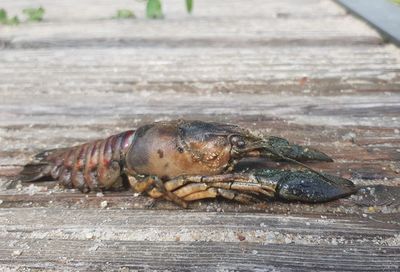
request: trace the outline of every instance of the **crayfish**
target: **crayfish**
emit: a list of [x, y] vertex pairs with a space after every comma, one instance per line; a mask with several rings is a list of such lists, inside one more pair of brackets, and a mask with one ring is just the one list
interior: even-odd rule
[[[187, 202], [208, 198], [220, 197], [245, 203], [250, 203], [264, 199], [275, 198], [289, 201], [312, 202], [324, 202], [347, 196], [355, 192], [355, 185], [349, 180], [316, 171], [305, 165], [304, 161], [318, 161], [329, 162], [333, 160], [325, 154], [315, 149], [290, 143], [285, 139], [273, 136], [258, 136], [251, 132], [235, 125], [198, 121], [175, 120], [164, 122], [158, 122], [127, 131], [99, 140], [68, 148], [48, 150], [37, 154], [32, 162], [26, 165], [20, 174], [23, 181], [35, 181], [48, 177], [58, 181], [65, 186], [77, 188], [84, 192], [109, 189], [121, 184], [128, 184], [134, 192], [145, 193], [154, 198], [164, 198], [172, 201], [183, 207], [187, 207]], [[243, 171], [235, 171], [235, 165], [244, 158], [263, 158], [275, 161], [286, 161], [303, 166], [304, 170], [254, 169]]]

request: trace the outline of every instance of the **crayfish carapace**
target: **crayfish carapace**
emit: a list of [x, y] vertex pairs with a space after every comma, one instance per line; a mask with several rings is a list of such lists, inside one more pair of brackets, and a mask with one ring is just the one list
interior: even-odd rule
[[[22, 181], [34, 181], [47, 177], [57, 180], [65, 186], [77, 188], [84, 191], [109, 189], [117, 184], [128, 183], [135, 192], [145, 193], [154, 198], [164, 197], [186, 208], [187, 202], [207, 198], [215, 198], [219, 196], [244, 203], [249, 203], [265, 198], [278, 198], [291, 201], [314, 202], [323, 202], [350, 195], [355, 192], [355, 185], [349, 180], [315, 171], [301, 162], [308, 161], [332, 161], [326, 154], [314, 149], [293, 144], [282, 138], [272, 136], [266, 137], [257, 136], [249, 131], [234, 125], [199, 121], [176, 120], [150, 124], [103, 139], [68, 148], [48, 150], [36, 155], [33, 161], [25, 167], [21, 173]], [[272, 160], [284, 160], [301, 165], [304, 171], [268, 169], [234, 172], [234, 166], [242, 159], [251, 157], [266, 158]]]

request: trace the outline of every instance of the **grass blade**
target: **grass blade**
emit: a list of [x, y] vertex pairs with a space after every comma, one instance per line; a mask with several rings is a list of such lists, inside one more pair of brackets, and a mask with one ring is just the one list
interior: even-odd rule
[[147, 18], [154, 19], [161, 19], [164, 17], [162, 12], [162, 8], [161, 1], [159, 0], [148, 0], [147, 3], [146, 12]]

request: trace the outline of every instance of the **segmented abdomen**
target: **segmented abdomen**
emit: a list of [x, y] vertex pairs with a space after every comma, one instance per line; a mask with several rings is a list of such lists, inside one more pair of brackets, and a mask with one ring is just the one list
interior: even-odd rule
[[111, 136], [105, 139], [91, 142], [69, 148], [52, 150], [45, 154], [41, 162], [46, 162], [50, 164], [46, 169], [48, 175], [57, 180], [68, 187], [73, 187], [78, 188], [83, 191], [110, 187], [120, 176], [120, 171], [124, 157], [129, 148], [132, 143], [135, 131], [131, 130], [115, 135]]

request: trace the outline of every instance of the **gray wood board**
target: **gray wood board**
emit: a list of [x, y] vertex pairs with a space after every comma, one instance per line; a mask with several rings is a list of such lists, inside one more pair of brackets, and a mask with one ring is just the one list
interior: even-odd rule
[[[172, 270], [225, 271], [229, 270], [292, 271], [328, 270], [335, 271], [379, 270], [394, 271], [399, 270], [400, 194], [400, 50], [382, 40], [378, 33], [329, 0], [238, 1], [195, 1], [194, 14], [187, 15], [182, 0], [163, 1], [166, 19], [153, 21], [144, 18], [144, 2], [128, 0], [107, 1], [2, 0], [1, 6], [11, 14], [21, 15], [22, 8], [42, 6], [47, 10], [42, 23], [23, 23], [18, 26], [0, 26], [0, 199], [0, 270], [40, 271], [45, 270]], [[312, 164], [315, 168], [351, 179], [362, 188], [355, 196], [328, 203], [316, 205], [267, 201], [247, 206], [221, 200], [202, 201], [191, 204], [190, 210], [183, 211], [171, 203], [124, 191], [82, 194], [46, 181], [34, 184], [19, 184], [14, 177], [34, 154], [45, 149], [69, 146], [100, 138], [158, 120], [169, 120], [175, 118], [196, 119], [235, 123], [260, 133], [285, 137], [296, 143], [315, 147], [331, 155], [336, 162]], [[111, 20], [117, 9], [132, 8], [138, 19], [128, 20]], [[258, 167], [289, 167], [264, 161], [251, 162]]]
[[311, 270], [348, 271], [373, 271], [380, 270], [393, 271], [400, 268], [399, 226], [378, 224], [367, 219], [349, 218], [345, 219], [290, 216], [285, 217], [265, 214], [165, 211], [84, 210], [44, 209], [0, 209], [1, 241], [0, 261], [10, 268], [65, 269], [70, 268], [86, 270], [116, 270], [122, 267], [141, 270], [159, 269], [201, 271], [252, 270], [307, 271]]

